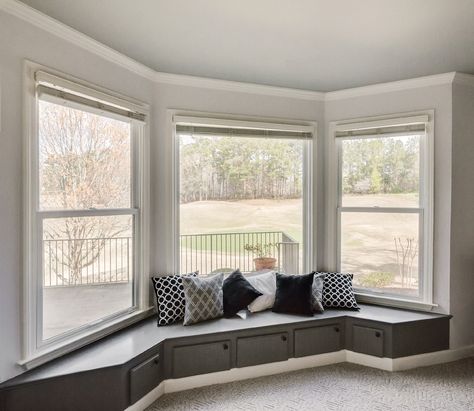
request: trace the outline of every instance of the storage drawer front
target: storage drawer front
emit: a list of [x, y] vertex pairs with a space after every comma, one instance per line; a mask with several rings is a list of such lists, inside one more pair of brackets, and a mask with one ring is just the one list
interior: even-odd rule
[[384, 335], [383, 330], [374, 328], [360, 326], [354, 325], [352, 330], [353, 336], [353, 342], [352, 347], [353, 351], [379, 357], [384, 357]]
[[130, 370], [130, 392], [131, 404], [134, 403], [154, 388], [159, 385], [160, 381], [161, 373], [160, 355], [157, 354]]
[[289, 349], [288, 332], [279, 333], [250, 337], [238, 338], [237, 343], [237, 367], [242, 367], [287, 360], [289, 357]]
[[218, 341], [220, 342], [205, 343], [186, 346], [178, 346], [173, 348], [172, 369], [173, 378], [177, 378], [226, 370], [231, 369], [231, 344], [230, 340]]
[[295, 357], [302, 357], [324, 353], [338, 351], [341, 349], [341, 342], [342, 326], [339, 324], [328, 325], [295, 330], [294, 335], [294, 343]]

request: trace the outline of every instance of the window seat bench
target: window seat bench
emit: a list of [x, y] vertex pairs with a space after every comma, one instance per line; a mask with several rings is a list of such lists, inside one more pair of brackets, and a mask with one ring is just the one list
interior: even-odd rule
[[11, 411], [31, 409], [42, 410], [123, 410], [138, 400], [164, 380], [215, 372], [337, 351], [344, 349], [377, 357], [397, 358], [449, 349], [449, 316], [368, 305], [361, 305], [360, 311], [328, 310], [313, 317], [304, 317], [273, 313], [268, 311], [251, 315], [246, 319], [238, 318], [213, 320], [189, 326], [178, 324], [162, 327], [156, 327], [156, 317], [151, 317], [76, 351], [20, 375], [0, 385], [0, 411]]

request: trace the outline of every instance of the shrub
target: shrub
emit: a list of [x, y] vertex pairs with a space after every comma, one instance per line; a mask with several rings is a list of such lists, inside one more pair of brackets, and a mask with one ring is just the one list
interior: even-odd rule
[[365, 287], [374, 288], [378, 288], [385, 287], [389, 285], [393, 282], [395, 275], [389, 272], [376, 272], [363, 275], [358, 278], [358, 282], [361, 286]]

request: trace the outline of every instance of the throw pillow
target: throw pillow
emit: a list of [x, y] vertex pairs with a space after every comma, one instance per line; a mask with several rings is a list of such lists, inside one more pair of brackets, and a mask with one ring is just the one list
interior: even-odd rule
[[238, 268], [226, 278], [223, 283], [223, 302], [224, 316], [228, 318], [235, 316], [237, 312], [245, 308], [258, 297], [262, 295], [262, 293], [256, 290], [242, 274]]
[[323, 303], [324, 307], [337, 308], [341, 308], [358, 310], [359, 308], [357, 304], [353, 290], [352, 283], [353, 275], [340, 273], [331, 272], [329, 273], [325, 273], [323, 292]]
[[306, 275], [287, 275], [276, 273], [276, 282], [277, 286], [275, 302], [272, 311], [279, 313], [285, 313], [313, 316], [313, 301], [312, 286], [314, 278], [314, 272]]
[[325, 273], [315, 273], [313, 282], [312, 286], [313, 308], [313, 312], [320, 313], [324, 312], [323, 299], [323, 292]]
[[183, 276], [191, 276], [196, 277], [198, 272], [182, 275], [171, 275], [155, 277], [151, 277], [155, 298], [155, 308], [158, 315], [157, 325], [160, 326], [171, 324], [184, 318], [185, 302], [184, 290], [182, 282]]
[[214, 276], [206, 278], [192, 277], [182, 277], [185, 297], [185, 304], [184, 325], [188, 325], [223, 316], [223, 293], [222, 289], [224, 277], [223, 272]]
[[258, 297], [252, 302], [248, 306], [248, 310], [253, 313], [266, 310], [272, 308], [274, 304], [275, 300], [276, 288], [276, 273], [272, 271], [267, 273], [245, 277], [251, 285], [263, 295]]

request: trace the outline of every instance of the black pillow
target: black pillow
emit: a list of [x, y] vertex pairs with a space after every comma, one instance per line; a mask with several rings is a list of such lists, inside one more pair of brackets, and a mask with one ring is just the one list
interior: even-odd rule
[[245, 308], [253, 301], [262, 294], [252, 286], [238, 269], [232, 273], [224, 280], [223, 287], [223, 296], [224, 316], [229, 318], [237, 314], [237, 312]]
[[313, 303], [312, 288], [314, 276], [314, 272], [306, 275], [287, 275], [276, 273], [276, 282], [277, 286], [275, 302], [272, 311], [279, 313], [286, 313], [313, 316]]

